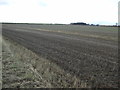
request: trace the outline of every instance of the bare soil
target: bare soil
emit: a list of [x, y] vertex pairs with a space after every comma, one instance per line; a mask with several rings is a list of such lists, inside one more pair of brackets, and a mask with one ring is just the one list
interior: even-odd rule
[[[3, 35], [25, 47], [38, 55], [38, 56], [43, 58], [51, 63], [55, 63], [51, 66], [55, 65], [61, 68], [59, 69], [65, 71], [65, 73], [70, 73], [70, 75], [75, 76], [86, 83], [87, 83], [88, 87], [90, 85], [93, 87], [118, 87], [118, 41], [117, 32], [116, 28], [107, 27], [103, 27], [73, 26], [69, 25], [45, 26], [37, 25], [39, 26], [29, 25], [16, 25], [12, 24], [14, 25], [3, 25]], [[36, 60], [31, 60], [31, 62], [38, 63], [33, 65], [34, 67], [35, 68], [39, 66], [39, 60], [34, 59]], [[60, 81], [56, 78], [52, 78], [52, 80], [55, 79], [55, 86], [53, 82], [53, 87], [62, 87], [62, 85], [56, 85], [57, 81]], [[67, 82], [71, 83], [69, 85], [63, 84], [67, 87], [72, 87], [70, 86], [71, 84], [73, 88], [73, 83], [71, 80], [67, 79], [66, 83]], [[49, 64], [47, 64], [48, 68], [48, 71], [51, 70]], [[41, 73], [41, 69], [40, 67], [37, 71], [39, 72], [39, 69]], [[26, 56], [26, 53], [28, 54], [28, 52], [23, 54]], [[55, 69], [52, 70], [58, 71], [60, 71]], [[49, 73], [48, 76], [50, 75], [51, 76]], [[58, 76], [61, 77], [61, 76], [62, 75]], [[51, 79], [51, 77], [48, 78]], [[47, 62], [46, 60], [45, 63]], [[61, 70], [60, 73], [62, 72]], [[72, 79], [74, 78], [69, 78]]]
[[76, 87], [74, 88], [81, 87], [90, 87], [88, 84], [83, 81], [82, 81], [75, 76], [70, 75], [72, 74], [67, 73], [58, 66], [57, 65], [53, 63], [48, 60], [42, 58], [36, 55], [36, 54], [24, 47], [11, 40], [7, 39], [9, 38], [4, 37], [3, 40], [3, 46], [2, 44], [3, 49], [2, 53], [3, 53], [2, 61], [3, 65], [3, 82], [2, 87], [5, 88], [14, 88], [18, 87], [23, 88], [50, 88], [61, 87], [59, 88], [66, 87], [68, 88], [72, 87]]

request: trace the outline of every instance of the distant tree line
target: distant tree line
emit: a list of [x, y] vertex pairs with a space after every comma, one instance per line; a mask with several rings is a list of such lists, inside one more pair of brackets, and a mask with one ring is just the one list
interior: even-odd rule
[[65, 25], [67, 24], [63, 24], [55, 23], [56, 24], [48, 23], [15, 23], [11, 22], [13, 23], [9, 22], [2, 22], [2, 24], [22, 24], [35, 25]]
[[70, 25], [87, 25], [92, 26], [96, 26], [109, 27], [120, 27], [120, 25], [116, 23], [116, 25], [103, 25], [95, 24], [97, 25], [93, 24], [89, 24], [82, 22], [77, 22], [75, 23], [70, 23]]
[[76, 23], [71, 23], [71, 25], [90, 25], [83, 22], [78, 22]]
[[67, 24], [53, 23], [55, 24], [51, 23], [15, 23], [11, 22], [13, 23], [9, 22], [0, 22], [3, 24], [22, 24], [35, 25], [85, 25], [92, 26], [96, 26], [109, 27], [120, 27], [120, 25], [116, 23], [116, 25], [103, 25], [95, 24], [97, 25], [93, 24], [88, 24], [83, 22], [79, 22]]
[[89, 24], [82, 22], [78, 22], [76, 23], [70, 23], [70, 25], [84, 25], [95, 26], [99, 26], [99, 24], [95, 25], [93, 24]]

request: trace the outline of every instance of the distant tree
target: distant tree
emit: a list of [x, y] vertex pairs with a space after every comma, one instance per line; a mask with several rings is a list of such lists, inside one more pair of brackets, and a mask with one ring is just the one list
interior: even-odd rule
[[91, 24], [91, 26], [94, 26], [94, 24]]
[[71, 25], [89, 25], [83, 22], [78, 22], [76, 23], [71, 23]]

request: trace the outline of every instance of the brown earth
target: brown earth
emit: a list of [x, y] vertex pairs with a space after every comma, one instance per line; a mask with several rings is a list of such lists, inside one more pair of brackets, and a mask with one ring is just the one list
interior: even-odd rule
[[73, 76], [68, 73], [67, 73], [58, 66], [48, 60], [42, 58], [37, 56], [36, 54], [29, 50], [18, 44], [13, 41], [9, 40], [8, 38], [4, 37], [3, 40], [3, 52], [2, 50], [3, 55], [2, 59], [3, 67], [3, 75], [2, 80], [3, 82], [2, 87], [5, 88], [14, 88], [18, 87], [23, 88], [45, 88], [66, 87], [74, 87], [72, 88], [79, 87], [89, 87], [86, 83], [82, 81], [78, 78], [75, 76]]
[[[106, 30], [101, 32], [99, 27], [98, 26], [99, 31], [97, 31], [97, 26], [96, 29], [97, 33], [91, 29], [91, 32], [84, 27], [86, 31], [85, 32], [77, 27], [79, 31], [78, 30], [78, 34], [72, 34], [71, 31], [67, 31], [65, 34], [63, 29], [62, 33], [54, 30], [54, 32], [49, 29], [44, 31], [43, 27], [42, 26], [42, 31], [40, 27], [36, 29], [27, 29], [31, 27], [28, 25], [24, 26], [14, 25], [3, 25], [3, 35], [25, 47], [29, 50], [33, 51], [34, 52], [39, 56], [50, 61], [58, 66], [67, 73], [69, 73], [74, 76], [78, 77], [81, 80], [90, 84], [92, 83], [94, 87], [117, 87], [118, 83], [118, 52], [117, 39], [115, 35], [113, 34], [116, 34], [116, 31], [113, 32], [112, 30]], [[66, 28], [58, 25], [58, 29], [62, 27], [62, 29]], [[70, 30], [73, 27], [71, 26]], [[55, 80], [58, 81], [58, 79]], [[35, 63], [37, 62], [36, 60]]]

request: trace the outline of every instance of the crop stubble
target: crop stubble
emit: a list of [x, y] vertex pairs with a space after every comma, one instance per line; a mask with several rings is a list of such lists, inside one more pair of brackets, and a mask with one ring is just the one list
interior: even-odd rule
[[[41, 29], [46, 29], [47, 26], [36, 26], [36, 30], [34, 25], [23, 25], [21, 29], [19, 25], [8, 25], [3, 26], [3, 35], [15, 41], [29, 49], [36, 53], [40, 56], [49, 60], [55, 63], [67, 72], [68, 72], [78, 77], [83, 80], [86, 80], [87, 82], [91, 82], [91, 78], [96, 85], [96, 87], [117, 87], [118, 81], [118, 65], [117, 61], [118, 59], [117, 34], [117, 30], [110, 30], [100, 31], [100, 29], [105, 29], [100, 27], [96, 27], [96, 30], [94, 30], [90, 29], [94, 27], [90, 27], [89, 26], [90, 30], [86, 30], [89, 27], [82, 26], [77, 26], [77, 31], [76, 29], [75, 32], [79, 32], [78, 33], [77, 35], [73, 34], [68, 34], [74, 31], [75, 30], [71, 30], [71, 28], [76, 27], [74, 26], [57, 26], [54, 28], [53, 29], [54, 32], [51, 32], [52, 25], [50, 26], [49, 27], [48, 31], [40, 30]], [[68, 27], [68, 30], [70, 29], [70, 31], [66, 31], [68, 33], [64, 33], [64, 28]], [[60, 28], [62, 32], [62, 33], [55, 31], [55, 28], [59, 29]], [[101, 37], [106, 35], [106, 37], [112, 37], [106, 39]], [[86, 29], [85, 30], [85, 32], [80, 29], [82, 28]], [[99, 35], [99, 37], [95, 37], [92, 35]], [[108, 27], [106, 27], [106, 29], [111, 29]], [[34, 26], [34, 30], [30, 29], [31, 28], [33, 28]], [[99, 31], [97, 31], [98, 28]], [[115, 28], [110, 28], [113, 29]], [[116, 39], [111, 39], [114, 38]]]

